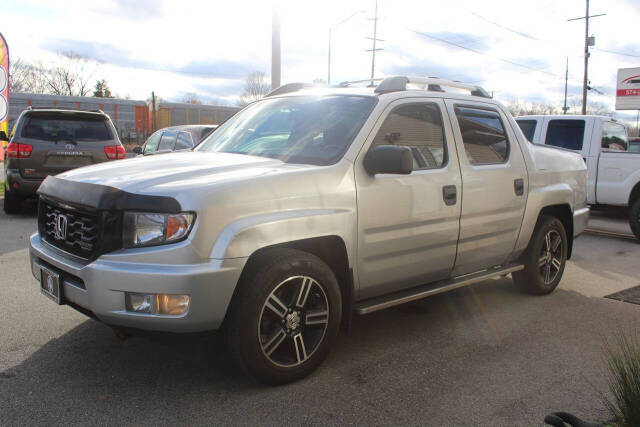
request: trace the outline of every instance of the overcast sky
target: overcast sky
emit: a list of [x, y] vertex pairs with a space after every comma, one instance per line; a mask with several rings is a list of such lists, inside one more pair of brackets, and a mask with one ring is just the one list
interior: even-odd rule
[[[137, 99], [148, 99], [152, 90], [165, 99], [179, 100], [186, 93], [195, 92], [204, 100], [234, 103], [242, 91], [246, 76], [253, 71], [270, 72], [272, 6], [279, 3], [281, 19], [282, 58], [282, 83], [327, 78], [328, 29], [351, 14], [356, 14], [333, 30], [332, 59], [332, 82], [368, 78], [371, 70], [371, 41], [366, 38], [372, 36], [374, 0], [189, 1], [115, 0], [21, 0], [2, 0], [0, 32], [5, 35], [13, 59], [49, 61], [57, 52], [71, 50], [102, 62], [96, 76], [107, 80], [114, 92]], [[379, 6], [378, 37], [385, 40], [376, 58], [376, 77], [399, 74], [435, 76], [480, 84], [502, 101], [524, 101], [563, 104], [565, 60], [569, 57], [569, 96], [575, 104], [581, 100], [583, 65], [584, 21], [567, 22], [568, 18], [584, 16], [585, 0], [493, 1], [473, 1], [459, 0], [437, 1], [381, 0]], [[590, 101], [614, 106], [617, 68], [640, 66], [640, 0], [591, 0], [591, 14], [607, 13], [591, 20], [590, 31], [597, 38], [590, 62], [590, 82], [605, 95], [590, 92]], [[635, 120], [635, 110], [619, 117]]]

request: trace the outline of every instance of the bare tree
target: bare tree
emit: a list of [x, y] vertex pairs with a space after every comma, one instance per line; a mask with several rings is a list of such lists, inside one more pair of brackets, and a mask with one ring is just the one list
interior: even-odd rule
[[45, 73], [46, 84], [50, 93], [57, 95], [80, 96], [87, 96], [91, 91], [91, 82], [97, 69], [97, 64], [91, 62], [88, 58], [70, 51], [59, 53], [57, 63]]
[[247, 77], [244, 91], [237, 102], [238, 106], [245, 106], [252, 102], [260, 99], [270, 92], [270, 84], [265, 73], [257, 71], [255, 71]]
[[532, 115], [542, 115], [559, 114], [561, 110], [557, 107], [549, 104], [544, 104], [532, 102], [524, 102], [519, 100], [507, 104], [507, 108], [513, 116]]
[[47, 86], [45, 76], [46, 73], [41, 63], [29, 63], [21, 59], [17, 59], [16, 61], [12, 61], [10, 65], [10, 88], [12, 92], [35, 93], [40, 94], [47, 93]]
[[181, 101], [181, 102], [185, 103], [202, 105], [203, 103], [200, 99], [196, 93], [190, 92], [184, 95]]

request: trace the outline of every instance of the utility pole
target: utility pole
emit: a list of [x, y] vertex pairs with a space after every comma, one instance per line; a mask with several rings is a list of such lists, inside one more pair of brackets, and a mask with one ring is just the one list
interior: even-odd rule
[[280, 34], [280, 23], [278, 6], [274, 5], [272, 12], [272, 45], [271, 78], [271, 89], [273, 90], [281, 86], [281, 57]]
[[152, 128], [153, 132], [155, 132], [157, 128], [156, 115], [156, 100], [155, 93], [156, 92], [152, 91]]
[[563, 114], [567, 114], [568, 109], [567, 104], [567, 96], [568, 76], [568, 56], [566, 59], [565, 84], [564, 93], [564, 99]]
[[374, 85], [375, 63], [375, 55], [376, 51], [383, 50], [382, 48], [376, 48], [376, 41], [385, 41], [377, 38], [377, 31], [378, 11], [378, 1], [376, 0], [375, 5], [375, 11], [373, 20], [374, 22], [373, 37], [366, 37], [372, 40], [373, 44], [372, 49], [366, 50], [372, 52], [371, 76], [371, 81], [370, 85], [372, 86]]
[[572, 18], [567, 21], [574, 21], [578, 20], [585, 19], [585, 34], [584, 57], [584, 68], [583, 91], [582, 114], [586, 116], [587, 106], [588, 75], [589, 46], [595, 44], [590, 42], [590, 38], [588, 34], [589, 28], [589, 19], [595, 17], [603, 16], [607, 14], [589, 15], [589, 0], [586, 0], [586, 13], [584, 17]]

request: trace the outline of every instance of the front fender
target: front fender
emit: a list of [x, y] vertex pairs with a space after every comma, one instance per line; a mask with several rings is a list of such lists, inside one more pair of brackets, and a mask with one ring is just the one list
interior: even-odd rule
[[351, 267], [351, 256], [354, 252], [356, 211], [347, 209], [302, 209], [263, 214], [241, 218], [227, 225], [219, 235], [213, 246], [210, 258], [220, 259], [227, 258], [247, 257], [259, 249], [269, 246], [299, 240], [332, 235], [341, 237], [345, 243]]

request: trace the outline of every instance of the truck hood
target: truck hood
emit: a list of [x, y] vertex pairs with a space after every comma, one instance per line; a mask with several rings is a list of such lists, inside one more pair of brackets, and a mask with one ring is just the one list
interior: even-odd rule
[[288, 164], [279, 160], [238, 154], [224, 153], [180, 152], [108, 162], [69, 171], [56, 176], [66, 180], [114, 187], [131, 193], [172, 195], [188, 187], [191, 191], [195, 188], [212, 186], [223, 182], [234, 181], [281, 173], [288, 171], [314, 167], [313, 166]]

